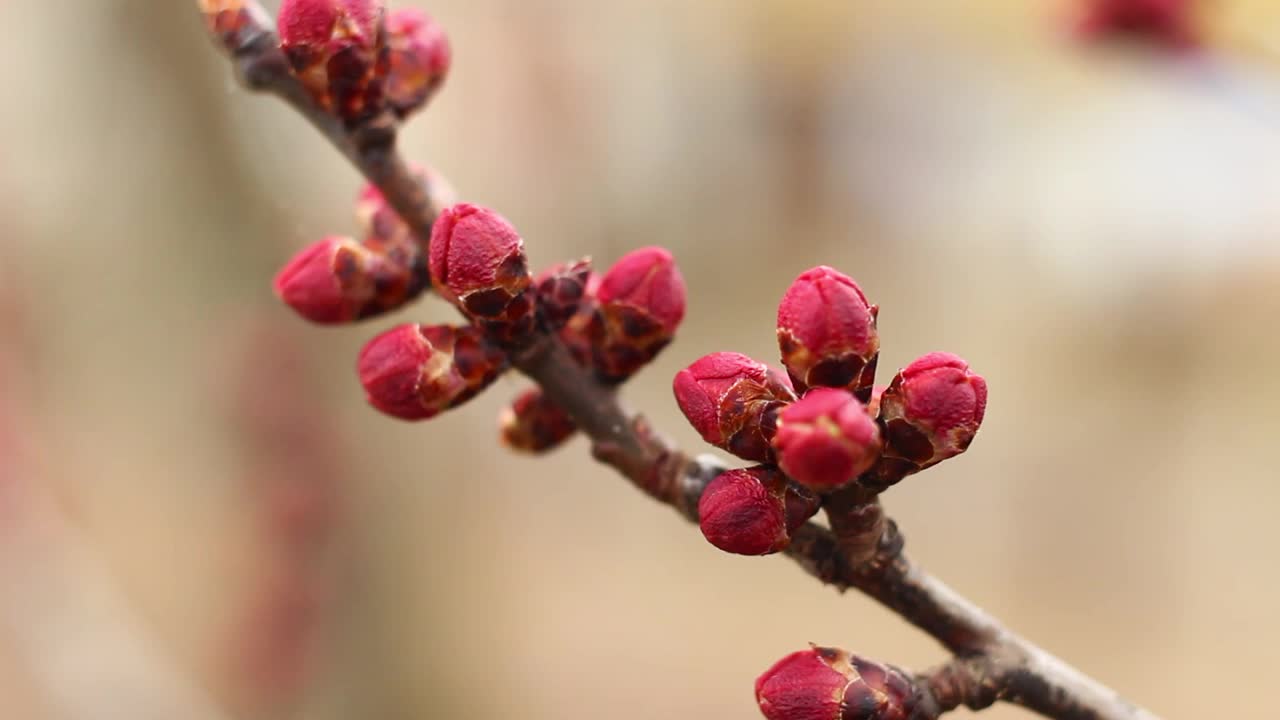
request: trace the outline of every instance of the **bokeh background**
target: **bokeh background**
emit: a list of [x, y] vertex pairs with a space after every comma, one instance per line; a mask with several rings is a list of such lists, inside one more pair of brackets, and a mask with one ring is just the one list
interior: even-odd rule
[[[703, 353], [729, 348], [772, 360], [775, 303], [794, 275], [827, 263], [854, 275], [880, 307], [885, 369], [937, 348], [960, 353], [990, 380], [992, 399], [983, 433], [968, 454], [907, 482], [886, 498], [917, 560], [1017, 629], [1165, 717], [1274, 718], [1268, 687], [1280, 662], [1280, 524], [1276, 524], [1280, 333], [1280, 5], [1264, 0], [1204, 2], [1208, 52], [1183, 57], [1143, 47], [1082, 45], [1069, 35], [1072, 2], [892, 0], [434, 0], [428, 7], [452, 36], [455, 68], [441, 96], [403, 133], [406, 152], [449, 176], [465, 199], [498, 208], [522, 229], [535, 265], [590, 253], [603, 264], [644, 243], [671, 247], [690, 283], [690, 313], [679, 338], [624, 394], [684, 447], [698, 444], [670, 398], [670, 376]], [[0, 443], [0, 487], [26, 483], [127, 608], [156, 658], [238, 718], [756, 718], [750, 683], [773, 660], [814, 640], [912, 668], [944, 658], [932, 642], [864, 598], [823, 589], [784, 560], [728, 557], [588, 457], [581, 438], [545, 459], [517, 457], [496, 446], [495, 414], [524, 385], [513, 376], [447, 417], [415, 426], [384, 419], [366, 407], [351, 367], [362, 341], [397, 322], [450, 320], [445, 305], [430, 298], [395, 316], [340, 330], [307, 328], [271, 296], [270, 277], [294, 250], [327, 233], [352, 234], [357, 174], [281, 103], [240, 91], [185, 0], [0, 3], [5, 90], [0, 121], [0, 401], [9, 408], [12, 444]], [[59, 555], [30, 550], [1, 529], [0, 717], [62, 719], [78, 672], [115, 665], [112, 638], [72, 632], [80, 593], [58, 589]], [[324, 489], [311, 498], [311, 549], [284, 552], [260, 509], [271, 488], [303, 489], [312, 475]], [[298, 572], [309, 591], [264, 613], [276, 624], [243, 623], [264, 578]], [[96, 717], [139, 717], [108, 701]], [[984, 718], [1025, 718], [1019, 709], [995, 708]]]

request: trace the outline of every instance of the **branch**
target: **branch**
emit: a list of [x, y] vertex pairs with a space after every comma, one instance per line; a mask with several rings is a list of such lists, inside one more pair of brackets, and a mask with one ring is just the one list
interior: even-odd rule
[[[1000, 699], [1059, 720], [1155, 720], [1155, 716], [1123, 700], [1118, 694], [1006, 629], [1002, 624], [912, 563], [903, 552], [903, 539], [892, 520], [884, 518], [876, 499], [862, 503], [873, 517], [863, 526], [881, 530], [869, 543], [864, 537], [854, 559], [831, 531], [811, 522], [796, 531], [786, 554], [812, 576], [841, 590], [856, 588], [933, 637], [956, 656], [950, 664], [916, 676], [925, 716], [932, 718], [962, 705], [978, 710]], [[619, 472], [647, 495], [676, 509], [686, 520], [697, 522], [697, 503], [708, 482], [727, 468], [712, 457], [689, 458], [661, 438], [643, 418], [631, 416], [621, 408], [614, 392], [577, 364], [558, 339], [546, 333], [512, 354], [512, 364], [540, 386], [545, 395], [562, 407], [592, 442], [595, 458]], [[274, 94], [298, 110], [376, 185], [425, 244], [435, 217], [422, 186], [407, 173], [395, 150], [395, 124], [385, 115], [349, 128], [314, 104], [290, 72], [262, 8], [247, 0], [200, 0], [211, 28], [231, 56], [242, 83], [250, 89]]]

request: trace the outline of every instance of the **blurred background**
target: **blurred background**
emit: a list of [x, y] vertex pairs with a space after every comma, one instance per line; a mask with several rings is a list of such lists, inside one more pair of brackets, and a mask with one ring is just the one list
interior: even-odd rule
[[[1072, 2], [1009, 0], [701, 0], [433, 0], [427, 7], [451, 33], [455, 65], [444, 90], [403, 135], [407, 154], [446, 173], [465, 199], [497, 208], [522, 230], [535, 266], [591, 253], [601, 265], [644, 243], [672, 248], [690, 284], [690, 310], [680, 338], [624, 394], [685, 448], [699, 447], [670, 397], [671, 375], [704, 353], [728, 348], [773, 361], [775, 303], [801, 269], [827, 263], [855, 276], [880, 307], [885, 370], [940, 348], [962, 354], [989, 380], [993, 396], [982, 435], [966, 455], [905, 483], [886, 497], [915, 559], [1027, 636], [1165, 717], [1274, 718], [1262, 698], [1280, 660], [1276, 437], [1280, 429], [1280, 334], [1280, 4], [1264, 0], [1204, 2], [1205, 52], [1183, 56], [1140, 45], [1083, 44], [1071, 36]], [[0, 717], [79, 720], [74, 708], [100, 696], [96, 717], [137, 717], [112, 701], [137, 668], [161, 668], [229, 718], [752, 718], [752, 680], [777, 658], [814, 640], [915, 669], [945, 658], [931, 640], [858, 595], [837, 596], [783, 560], [730, 557], [586, 456], [583, 439], [536, 461], [497, 448], [495, 415], [524, 385], [512, 375], [463, 408], [426, 424], [398, 424], [367, 409], [352, 366], [363, 341], [400, 321], [450, 321], [452, 311], [430, 298], [395, 316], [344, 329], [306, 327], [271, 295], [270, 278], [294, 251], [326, 234], [353, 234], [357, 174], [282, 103], [240, 91], [187, 0], [0, 3], [6, 90], [0, 109]], [[1028, 716], [1004, 706], [982, 714], [993, 720]], [[129, 631], [94, 635], [97, 620]]]

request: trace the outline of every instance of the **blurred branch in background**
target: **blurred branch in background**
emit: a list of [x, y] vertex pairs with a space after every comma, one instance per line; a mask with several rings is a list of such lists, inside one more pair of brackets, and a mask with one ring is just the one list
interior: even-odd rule
[[332, 431], [309, 383], [309, 356], [300, 345], [293, 328], [268, 319], [245, 317], [219, 346], [228, 353], [229, 371], [217, 391], [224, 402], [229, 398], [228, 417], [243, 454], [245, 490], [250, 499], [253, 567], [245, 604], [226, 637], [230, 638], [228, 679], [233, 705], [250, 717], [298, 709], [314, 671], [318, 642], [325, 629], [330, 582], [326, 552], [341, 516], [345, 461], [341, 438]]
[[4, 277], [0, 282], [0, 622], [9, 645], [42, 695], [45, 706], [60, 720], [98, 720], [106, 714], [143, 719], [188, 718], [192, 720], [226, 720], [201, 689], [184, 676], [158, 646], [82, 535], [71, 525], [46, 487], [36, 481], [33, 458], [37, 453], [29, 410], [18, 398], [23, 379], [23, 353], [30, 348], [30, 335], [23, 336], [21, 303]]

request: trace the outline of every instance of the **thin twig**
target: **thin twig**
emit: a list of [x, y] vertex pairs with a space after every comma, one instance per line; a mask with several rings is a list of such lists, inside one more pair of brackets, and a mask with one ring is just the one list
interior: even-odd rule
[[[1058, 720], [1156, 720], [1154, 715], [1131, 704], [1112, 691], [1010, 631], [993, 618], [911, 562], [903, 552], [903, 539], [892, 519], [875, 521], [883, 530], [858, 562], [851, 562], [830, 530], [811, 522], [797, 531], [786, 554], [813, 576], [841, 590], [855, 587], [930, 635], [956, 656], [952, 663], [918, 677], [930, 717], [963, 705], [976, 709], [1001, 699]], [[569, 413], [579, 428], [591, 438], [596, 459], [614, 468], [650, 497], [673, 507], [688, 520], [697, 522], [697, 502], [705, 485], [726, 468], [711, 457], [689, 458], [667, 443], [641, 418], [630, 417], [620, 406], [612, 389], [601, 384], [575, 362], [555, 336], [543, 335], [514, 355], [512, 363]], [[236, 13], [236, 33], [219, 35], [247, 88], [276, 94], [304, 115], [383, 192], [410, 227], [424, 237], [434, 219], [421, 185], [410, 177], [394, 150], [394, 126], [382, 117], [358, 128], [347, 128], [313, 104], [291, 74], [263, 13], [243, 0], [201, 0], [207, 17], [215, 4], [224, 13]]]

